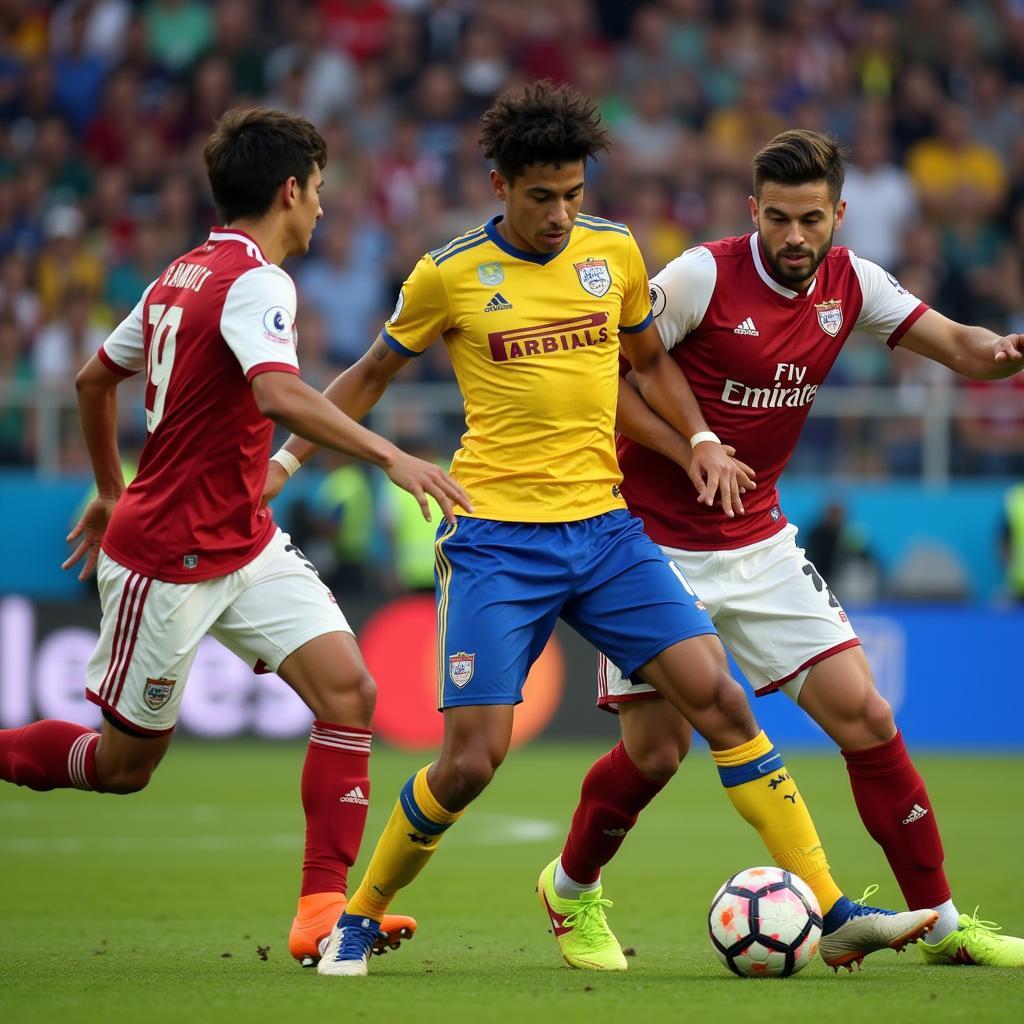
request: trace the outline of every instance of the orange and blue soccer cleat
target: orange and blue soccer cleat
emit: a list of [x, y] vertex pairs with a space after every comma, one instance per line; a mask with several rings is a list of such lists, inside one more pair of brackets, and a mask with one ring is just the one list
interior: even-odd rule
[[[289, 937], [289, 949], [292, 956], [304, 967], [313, 967], [317, 965], [335, 924], [344, 912], [347, 905], [347, 896], [334, 892], [310, 894], [299, 898], [297, 912], [291, 926]], [[372, 951], [379, 955], [390, 949], [397, 949], [402, 941], [412, 939], [418, 924], [413, 917], [389, 914], [384, 917]]]

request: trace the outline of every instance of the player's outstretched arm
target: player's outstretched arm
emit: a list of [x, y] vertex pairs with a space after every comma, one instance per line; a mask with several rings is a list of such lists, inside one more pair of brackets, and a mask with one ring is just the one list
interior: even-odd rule
[[749, 468], [733, 459], [710, 431], [691, 388], [680, 368], [665, 350], [656, 327], [650, 325], [644, 331], [621, 335], [620, 341], [627, 357], [632, 365], [634, 377], [643, 400], [683, 437], [694, 439], [698, 434], [709, 433], [710, 438], [698, 442], [694, 448], [687, 472], [697, 491], [698, 500], [710, 506], [719, 500], [727, 517], [733, 517], [737, 511], [743, 512], [740, 494], [754, 486], [753, 475]]
[[[336, 404], [301, 380], [295, 373], [267, 372], [254, 376], [251, 387], [259, 409], [265, 415], [316, 446], [326, 446], [380, 466], [394, 482], [416, 496], [427, 522], [431, 519], [427, 495], [433, 496], [449, 521], [454, 521], [454, 507], [458, 505], [471, 512], [472, 507], [467, 494], [449, 475], [435, 465], [407, 454], [389, 441], [357, 423]], [[373, 403], [369, 401], [359, 414], [364, 414]]]
[[946, 366], [965, 377], [981, 380], [992, 380], [1008, 377], [1024, 369], [1024, 335], [1018, 334], [999, 336], [985, 328], [960, 324], [929, 308], [913, 325], [899, 341], [900, 346]]
[[84, 581], [92, 572], [98, 558], [102, 537], [115, 505], [125, 487], [117, 440], [117, 386], [125, 377], [111, 371], [95, 354], [79, 372], [75, 379], [81, 425], [96, 481], [97, 496], [88, 503], [80, 519], [66, 539], [70, 543], [78, 542], [73, 552], [62, 564], [62, 569], [68, 569], [85, 559], [78, 578]]
[[[408, 360], [390, 348], [379, 334], [373, 345], [355, 364], [336, 377], [324, 391], [323, 396], [353, 420], [361, 420], [377, 402], [394, 376]], [[271, 462], [263, 497], [264, 504], [276, 497], [293, 472], [316, 454], [320, 446], [304, 437], [293, 434], [285, 443], [282, 449], [297, 461], [291, 472], [275, 461]]]

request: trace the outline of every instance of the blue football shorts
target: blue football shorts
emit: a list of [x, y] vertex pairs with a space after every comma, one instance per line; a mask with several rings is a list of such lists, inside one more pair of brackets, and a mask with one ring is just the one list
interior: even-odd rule
[[519, 704], [530, 667], [543, 650], [559, 616], [610, 659], [627, 676], [674, 643], [698, 635], [716, 633], [713, 623], [677, 566], [644, 533], [640, 521], [625, 510], [615, 510], [596, 517], [569, 523], [515, 523], [460, 517], [455, 524], [441, 523], [435, 543], [435, 577], [437, 598], [439, 707]]

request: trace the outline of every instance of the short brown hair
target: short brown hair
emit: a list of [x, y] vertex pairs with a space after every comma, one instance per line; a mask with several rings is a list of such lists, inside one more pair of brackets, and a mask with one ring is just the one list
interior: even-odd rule
[[833, 136], [802, 129], [791, 129], [778, 134], [753, 157], [753, 183], [755, 196], [759, 196], [762, 187], [767, 181], [790, 186], [825, 180], [834, 204], [840, 200], [845, 174], [845, 152], [838, 140]]
[[214, 200], [224, 223], [247, 217], [257, 218], [267, 213], [280, 186], [294, 176], [302, 189], [306, 187], [315, 164], [322, 169], [326, 162], [326, 146], [317, 129], [304, 117], [266, 108], [230, 109], [218, 120], [203, 152]]
[[535, 164], [560, 164], [586, 160], [609, 146], [608, 132], [601, 124], [600, 114], [595, 102], [566, 85], [556, 86], [548, 79], [525, 84], [519, 91], [503, 93], [482, 116], [480, 122], [479, 146], [487, 158], [493, 160], [497, 169], [510, 184], [529, 166]]

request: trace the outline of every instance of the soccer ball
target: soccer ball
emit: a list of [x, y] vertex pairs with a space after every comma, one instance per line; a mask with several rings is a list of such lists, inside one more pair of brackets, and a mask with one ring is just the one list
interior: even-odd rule
[[778, 867], [754, 867], [733, 875], [721, 886], [712, 902], [708, 918], [709, 936], [716, 953], [724, 965], [734, 973], [743, 977], [786, 977], [799, 971], [809, 963], [817, 951], [822, 929], [822, 916], [815, 895], [802, 879]]

